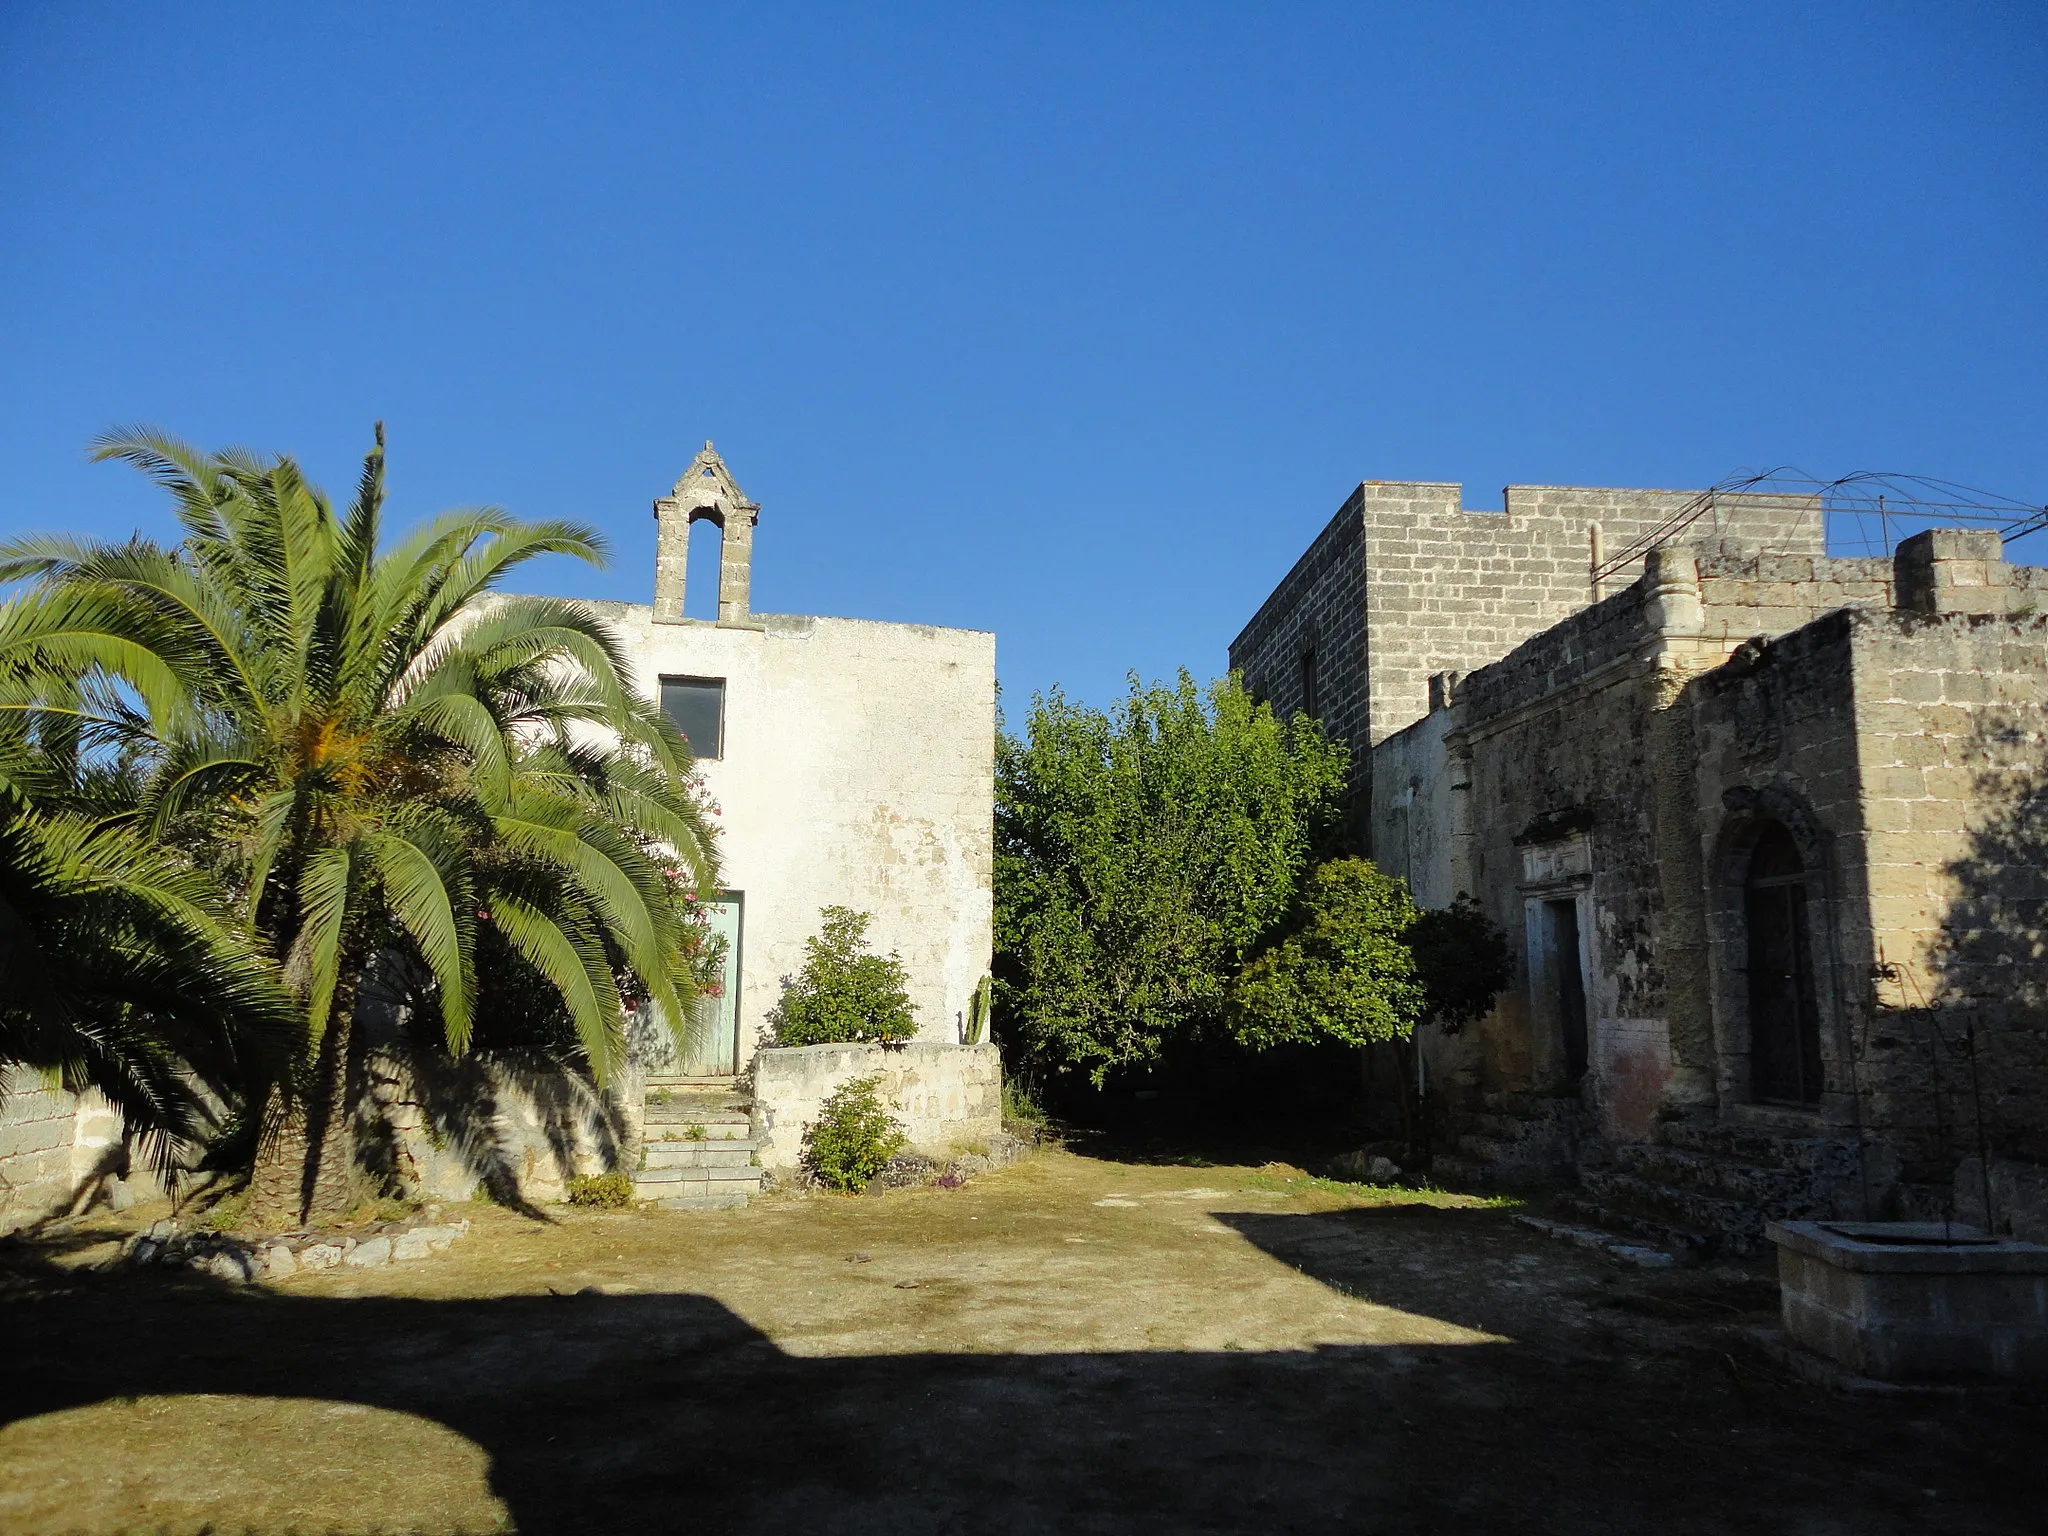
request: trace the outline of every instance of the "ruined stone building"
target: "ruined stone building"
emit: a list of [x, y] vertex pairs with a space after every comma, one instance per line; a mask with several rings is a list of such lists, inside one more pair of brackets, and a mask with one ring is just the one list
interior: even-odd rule
[[1587, 1217], [1700, 1248], [1755, 1243], [1765, 1217], [1971, 1215], [2039, 1234], [2048, 1220], [2048, 677], [2048, 571], [2005, 564], [1995, 532], [1934, 531], [1903, 541], [1892, 559], [1829, 558], [1818, 499], [1511, 487], [1503, 514], [1462, 511], [1456, 486], [1362, 485], [1230, 648], [1232, 666], [1281, 710], [1305, 709], [1355, 748], [1356, 840], [1431, 907], [1470, 891], [1511, 938], [1518, 975], [1489, 1018], [1453, 1036], [1427, 1027], [1417, 1045], [1419, 1090], [1439, 1172], [1496, 1182], [1573, 1179]]

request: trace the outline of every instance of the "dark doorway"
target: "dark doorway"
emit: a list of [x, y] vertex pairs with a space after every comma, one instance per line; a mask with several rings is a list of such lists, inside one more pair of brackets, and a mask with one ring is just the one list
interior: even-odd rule
[[1584, 1078], [1588, 1064], [1588, 1038], [1586, 1000], [1581, 953], [1578, 905], [1575, 898], [1545, 902], [1545, 918], [1566, 1078], [1572, 1085]]
[[1751, 1096], [1758, 1101], [1808, 1105], [1819, 1101], [1822, 1079], [1804, 864], [1788, 831], [1775, 822], [1765, 828], [1751, 855], [1745, 882], [1750, 1043]]

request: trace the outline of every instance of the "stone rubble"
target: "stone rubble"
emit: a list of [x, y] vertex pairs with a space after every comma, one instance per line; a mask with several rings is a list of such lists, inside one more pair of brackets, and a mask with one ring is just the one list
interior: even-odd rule
[[362, 1238], [291, 1234], [245, 1240], [222, 1234], [179, 1228], [172, 1220], [161, 1220], [129, 1239], [118, 1262], [131, 1266], [185, 1267], [232, 1284], [277, 1283], [301, 1272], [314, 1273], [342, 1266], [365, 1269], [424, 1259], [441, 1252], [469, 1231], [469, 1220], [453, 1222], [384, 1223]]

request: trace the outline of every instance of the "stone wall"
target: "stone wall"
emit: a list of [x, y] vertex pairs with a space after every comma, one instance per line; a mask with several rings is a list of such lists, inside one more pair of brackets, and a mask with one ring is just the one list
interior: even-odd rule
[[[1973, 1147], [1980, 1108], [1993, 1155], [2048, 1163], [2048, 616], [1949, 615], [1867, 618], [1852, 629], [1860, 767], [1874, 792], [1865, 813], [1872, 960], [1888, 971], [1873, 990], [1867, 1074], [1871, 1113], [1905, 1134], [1909, 1176], [1944, 1184], [1955, 1158]], [[1950, 1053], [1973, 1034], [1980, 1057], [1974, 1088], [1968, 1063]]]
[[120, 1114], [96, 1091], [78, 1095], [50, 1085], [36, 1072], [12, 1067], [0, 1079], [0, 1233], [9, 1232], [64, 1213], [97, 1194], [99, 1185], [129, 1172]]
[[[1358, 780], [1374, 772], [1369, 750], [1428, 714], [1430, 677], [1484, 667], [1608, 593], [1626, 589], [1643, 567], [1641, 555], [1620, 564], [1595, 589], [1595, 564], [1612, 563], [1637, 542], [1698, 501], [1698, 492], [1508, 486], [1501, 513], [1464, 510], [1458, 484], [1365, 482], [1353, 494], [1230, 647], [1230, 665], [1283, 714], [1302, 707], [1302, 656], [1314, 652], [1319, 713], [1329, 733], [1353, 746]], [[1681, 537], [1718, 552], [1767, 550], [1807, 564], [1824, 555], [1823, 518], [1816, 498], [1736, 495], [1719, 498]], [[1372, 790], [1361, 782], [1357, 802], [1370, 803]]]
[[[1321, 719], [1327, 733], [1362, 754], [1367, 744], [1368, 696], [1365, 583], [1365, 523], [1361, 513], [1367, 488], [1362, 487], [1349, 498], [1229, 647], [1230, 667], [1243, 673], [1246, 686], [1284, 717], [1310, 711]], [[1312, 711], [1304, 692], [1304, 658], [1313, 655], [1317, 698]]]
[[1001, 1133], [1001, 1065], [996, 1045], [912, 1044], [906, 1046], [834, 1045], [763, 1049], [754, 1060], [753, 1085], [757, 1135], [762, 1138], [761, 1160], [769, 1169], [792, 1170], [801, 1159], [803, 1131], [816, 1120], [824, 1100], [848, 1081], [870, 1075], [879, 1077], [878, 1096], [895, 1114], [909, 1140], [909, 1150], [944, 1159], [977, 1144], [985, 1151]]
[[478, 1053], [455, 1061], [388, 1046], [367, 1056], [363, 1123], [371, 1167], [391, 1174], [406, 1193], [427, 1199], [461, 1202], [480, 1191], [502, 1204], [559, 1202], [566, 1198], [568, 1178], [633, 1168], [641, 1138], [642, 1086], [637, 1078], [624, 1078], [608, 1092], [600, 1089], [582, 1071], [558, 1062]]

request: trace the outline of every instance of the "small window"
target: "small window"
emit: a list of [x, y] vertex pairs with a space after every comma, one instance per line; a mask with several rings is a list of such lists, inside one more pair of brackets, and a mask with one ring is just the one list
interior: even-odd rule
[[1320, 718], [1317, 669], [1317, 657], [1314, 649], [1309, 649], [1302, 654], [1300, 663], [1301, 679], [1302, 712], [1313, 718]]
[[723, 715], [725, 680], [717, 678], [663, 677], [660, 681], [660, 705], [664, 714], [674, 723], [689, 745], [694, 756], [701, 760], [715, 760], [723, 757]]

